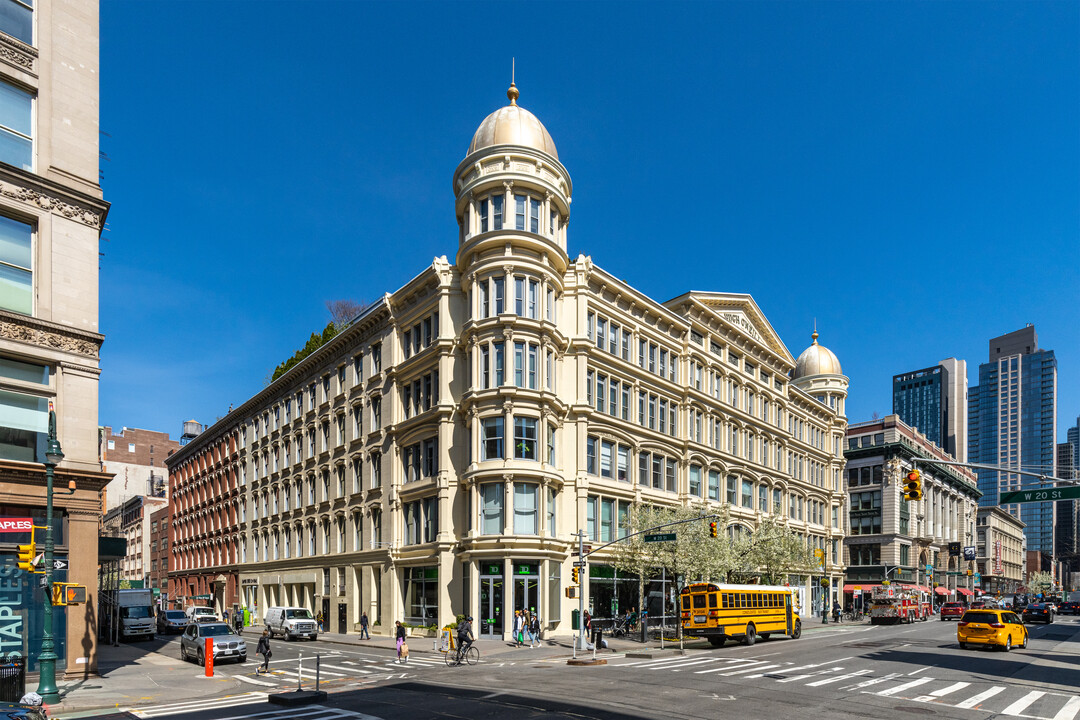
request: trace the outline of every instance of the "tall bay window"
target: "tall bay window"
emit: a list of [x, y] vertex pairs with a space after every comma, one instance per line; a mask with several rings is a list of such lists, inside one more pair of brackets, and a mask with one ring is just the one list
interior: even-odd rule
[[537, 418], [514, 416], [514, 425], [515, 459], [537, 460]]
[[485, 418], [481, 421], [482, 438], [481, 445], [481, 460], [488, 460], [503, 459], [505, 455], [504, 444], [504, 419], [501, 415], [493, 417]]
[[487, 232], [491, 230], [501, 230], [503, 227], [503, 220], [504, 196], [500, 193], [481, 200], [479, 204], [479, 208], [480, 232]]
[[503, 533], [503, 497], [504, 491], [502, 483], [487, 483], [480, 485], [481, 519], [481, 534], [496, 535]]
[[514, 535], [533, 535], [538, 534], [538, 508], [539, 484], [533, 483], [514, 482]]
[[[33, 313], [33, 301], [32, 226], [0, 215], [0, 308], [28, 315]], [[0, 160], [2, 160], [4, 138], [0, 130]], [[0, 82], [0, 90], [4, 86]]]

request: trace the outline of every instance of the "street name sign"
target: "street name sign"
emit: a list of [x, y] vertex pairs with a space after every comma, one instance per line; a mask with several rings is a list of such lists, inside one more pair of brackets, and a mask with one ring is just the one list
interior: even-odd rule
[[676, 540], [676, 533], [665, 533], [663, 534], [648, 534], [644, 535], [643, 540], [645, 542], [655, 542], [672, 541]]
[[999, 505], [1017, 503], [1050, 501], [1080, 498], [1080, 485], [1071, 487], [1013, 491], [1001, 493], [999, 497]]

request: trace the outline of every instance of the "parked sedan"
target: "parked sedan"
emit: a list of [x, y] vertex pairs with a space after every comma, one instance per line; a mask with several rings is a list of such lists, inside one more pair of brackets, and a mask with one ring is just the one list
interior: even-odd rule
[[188, 625], [181, 637], [180, 656], [184, 661], [194, 657], [201, 665], [205, 665], [205, 651], [207, 639], [213, 639], [213, 657], [215, 662], [224, 659], [237, 659], [241, 664], [247, 660], [247, 649], [245, 641], [237, 635], [233, 631], [227, 624], [220, 623], [195, 623]]
[[175, 610], [159, 610], [157, 617], [157, 630], [159, 634], [164, 634], [171, 632], [182, 633], [188, 624], [188, 619], [186, 615], [183, 611]]
[[964, 649], [970, 644], [981, 644], [999, 647], [1006, 652], [1014, 647], [1027, 648], [1028, 632], [1021, 619], [1016, 613], [1005, 610], [982, 609], [980, 610], [969, 610], [964, 613], [957, 626], [957, 637], [960, 648]]
[[940, 618], [942, 621], [953, 618], [958, 619], [964, 614], [964, 606], [958, 602], [947, 602], [942, 605], [940, 609]]
[[1080, 602], [1072, 601], [1062, 602], [1058, 607], [1058, 612], [1061, 614], [1068, 614], [1075, 615], [1080, 614]]
[[1033, 603], [1028, 605], [1023, 611], [1023, 618], [1024, 622], [1035, 621], [1040, 621], [1049, 624], [1054, 622], [1054, 615], [1053, 606], [1047, 603]]

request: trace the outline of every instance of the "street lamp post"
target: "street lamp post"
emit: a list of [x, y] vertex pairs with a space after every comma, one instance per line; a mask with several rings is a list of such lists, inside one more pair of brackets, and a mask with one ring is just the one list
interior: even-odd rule
[[54, 558], [53, 511], [53, 494], [54, 468], [63, 460], [64, 456], [57, 438], [55, 413], [50, 405], [48, 435], [45, 457], [46, 481], [46, 511], [45, 570], [45, 584], [44, 623], [41, 650], [39, 657], [39, 685], [37, 691], [45, 703], [56, 703], [59, 699], [55, 673], [57, 657], [53, 637], [52, 577]]

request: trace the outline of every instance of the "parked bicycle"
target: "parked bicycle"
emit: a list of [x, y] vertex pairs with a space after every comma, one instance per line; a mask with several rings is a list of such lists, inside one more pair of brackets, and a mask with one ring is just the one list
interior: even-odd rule
[[474, 646], [470, 646], [463, 652], [460, 646], [455, 649], [447, 651], [444, 655], [445, 662], [447, 666], [456, 666], [460, 665], [464, 662], [471, 666], [478, 664], [480, 655], [478, 649]]

